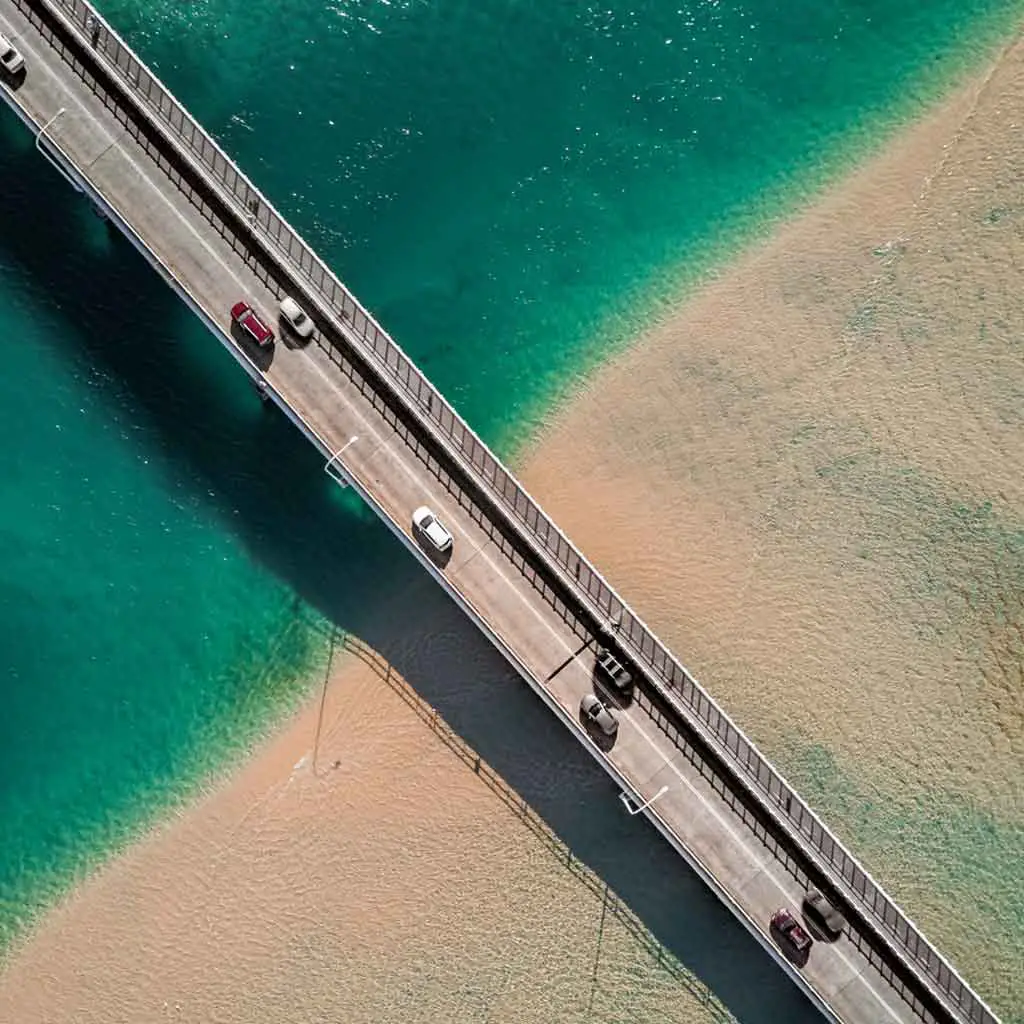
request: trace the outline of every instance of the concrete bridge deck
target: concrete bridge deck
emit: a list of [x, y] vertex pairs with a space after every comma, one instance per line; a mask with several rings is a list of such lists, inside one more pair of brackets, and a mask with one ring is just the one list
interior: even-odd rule
[[[463, 467], [384, 386], [343, 319], [322, 315], [294, 268], [269, 254], [215, 186], [157, 132], [148, 116], [110, 80], [107, 57], [48, 0], [0, 0], [0, 28], [26, 55], [27, 72], [22, 80], [0, 84], [1, 94], [30, 131], [47, 130], [38, 144], [98, 204], [271, 397], [456, 600], [611, 776], [639, 802], [657, 797], [644, 812], [828, 1018], [849, 1023], [996, 1020], [989, 1010], [961, 1014], [852, 915], [851, 934], [834, 944], [816, 943], [806, 966], [798, 970], [782, 956], [768, 933], [768, 920], [779, 906], [797, 909], [808, 881], [828, 887], [831, 879], [724, 768], [714, 747], [683, 719], [665, 694], [642, 679], [634, 701], [619, 712], [621, 728], [614, 745], [598, 744], [580, 723], [579, 699], [593, 687], [595, 621], [483, 495]], [[271, 319], [283, 294], [297, 295], [318, 323], [318, 340], [301, 348], [281, 338], [271, 354], [252, 348], [230, 324], [230, 305], [243, 298]], [[455, 535], [454, 549], [446, 564], [429, 558], [411, 532], [411, 512], [424, 503], [435, 509]]]

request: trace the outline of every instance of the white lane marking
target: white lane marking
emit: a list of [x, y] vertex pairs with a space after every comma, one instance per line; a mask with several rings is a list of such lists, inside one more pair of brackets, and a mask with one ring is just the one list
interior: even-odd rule
[[[723, 830], [745, 849], [750, 850], [746, 837], [740, 834], [709, 800], [692, 783], [673, 762], [666, 757], [662, 767], [668, 767], [701, 804]], [[837, 993], [855, 980], [860, 980], [863, 986], [886, 1011], [892, 1019], [898, 1021], [903, 1021], [868, 981], [862, 972], [840, 949], [834, 947], [829, 951], [835, 954], [851, 971], [853, 976]], [[788, 890], [779, 880], [772, 868], [772, 860], [762, 863], [761, 869], [771, 881], [782, 896], [789, 900], [790, 896]], [[633, 727], [656, 752], [664, 757], [662, 750], [644, 729], [631, 716], [627, 718]], [[651, 777], [661, 772], [661, 767]]]
[[[746, 839], [722, 815], [716, 808], [665, 755], [663, 750], [635, 719], [635, 713], [627, 712], [626, 719], [645, 741], [663, 760], [663, 767], [668, 767], [697, 799], [725, 832], [747, 851], [754, 852]], [[484, 545], [477, 546], [472, 557], [480, 554], [521, 602], [568, 653], [574, 653], [573, 649], [531, 602], [527, 600], [520, 590], [483, 550]], [[893, 1020], [900, 1022], [904, 1021], [873, 987], [861, 969], [840, 950], [832, 947], [831, 951], [849, 968], [852, 976], [842, 988], [856, 981], [869, 992]], [[382, 438], [360, 410], [349, 404], [347, 408], [358, 417], [365, 431], [375, 438], [379, 448], [383, 448], [414, 483], [421, 484], [422, 478], [409, 467], [404, 457]], [[771, 869], [771, 860], [763, 861], [755, 857], [754, 864], [767, 875], [778, 891], [788, 901], [793, 897]], [[325, 381], [336, 389], [336, 385], [312, 356], [309, 361]], [[428, 486], [425, 489], [429, 499], [449, 511], [448, 503], [438, 499], [434, 489]], [[660, 766], [654, 774], [662, 771]]]

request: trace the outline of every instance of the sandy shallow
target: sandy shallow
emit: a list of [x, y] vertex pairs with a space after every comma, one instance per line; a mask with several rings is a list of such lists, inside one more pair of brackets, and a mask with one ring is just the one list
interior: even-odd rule
[[781, 228], [590, 381], [551, 425], [522, 472], [527, 486], [718, 698], [813, 798], [936, 939], [1004, 1011], [1024, 1006], [1024, 857], [1024, 347], [1024, 176], [1024, 48], [1018, 42], [982, 76], [807, 212]]
[[[1024, 1004], [1020, 846], [1022, 809], [1024, 510], [1024, 314], [1018, 297], [1024, 249], [1024, 50], [1014, 46], [984, 75], [696, 295], [639, 344], [588, 381], [525, 460], [526, 484], [743, 724], [813, 796], [935, 938], [1003, 1012]], [[243, 769], [78, 888], [10, 960], [0, 980], [0, 1020], [43, 1021], [608, 1021], [812, 1020], [808, 1006], [648, 827], [623, 816], [605, 779], [428, 580], [417, 580], [398, 599], [373, 642], [415, 691], [380, 666], [340, 658], [323, 691]], [[990, 849], [1010, 848], [1005, 871]]]
[[[780, 1007], [789, 1020], [809, 1023], [817, 1017], [796, 990], [648, 826], [623, 814], [607, 779], [433, 583], [421, 577], [391, 609], [390, 661], [355, 643], [305, 710], [242, 770], [83, 884], [11, 960], [0, 982], [0, 1019], [20, 1024], [142, 1022], [479, 1021], [727, 1021], [735, 1017], [769, 1024]], [[429, 703], [395, 673], [393, 662], [430, 695]]]

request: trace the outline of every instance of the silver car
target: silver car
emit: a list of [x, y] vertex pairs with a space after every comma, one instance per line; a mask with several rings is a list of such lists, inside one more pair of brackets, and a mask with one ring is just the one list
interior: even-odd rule
[[596, 726], [605, 736], [614, 737], [617, 733], [619, 724], [617, 719], [596, 695], [588, 692], [582, 699], [580, 709], [585, 721]]
[[439, 554], [444, 554], [451, 550], [453, 543], [452, 535], [427, 506], [421, 506], [414, 511], [412, 518], [413, 525], [416, 532], [426, 545]]
[[21, 53], [16, 49], [8, 38], [0, 33], [0, 64], [7, 73], [13, 75], [18, 73], [25, 65], [25, 60]]
[[813, 888], [808, 890], [804, 898], [802, 908], [804, 917], [810, 924], [826, 941], [835, 942], [842, 936], [846, 925], [845, 918], [820, 892]]

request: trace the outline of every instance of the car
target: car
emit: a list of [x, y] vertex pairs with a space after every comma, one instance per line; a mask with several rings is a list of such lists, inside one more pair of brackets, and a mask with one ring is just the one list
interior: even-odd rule
[[23, 55], [18, 51], [7, 37], [0, 33], [0, 64], [7, 73], [12, 75], [16, 74], [24, 68], [25, 62]]
[[770, 923], [770, 930], [775, 940], [789, 960], [802, 967], [807, 961], [814, 941], [797, 920], [794, 914], [788, 908], [781, 908], [773, 914]]
[[623, 696], [630, 696], [634, 687], [634, 683], [632, 674], [609, 649], [599, 646], [595, 664], [595, 675], [600, 681]]
[[453, 537], [446, 527], [439, 521], [434, 513], [426, 506], [421, 506], [414, 511], [412, 518], [414, 529], [429, 547], [439, 554], [446, 554], [453, 547]]
[[280, 303], [280, 315], [287, 327], [303, 340], [307, 340], [312, 336], [315, 326], [311, 319], [293, 298], [286, 296]]
[[580, 710], [586, 722], [595, 725], [605, 736], [614, 737], [617, 733], [619, 725], [618, 721], [596, 694], [588, 693], [581, 699]]
[[837, 941], [844, 933], [846, 922], [842, 914], [818, 891], [812, 888], [807, 891], [802, 904], [802, 910], [805, 920], [823, 937], [828, 941], [833, 942]]
[[239, 301], [231, 308], [231, 316], [232, 322], [238, 325], [245, 334], [261, 348], [268, 348], [274, 344], [274, 332], [256, 313], [247, 303]]

